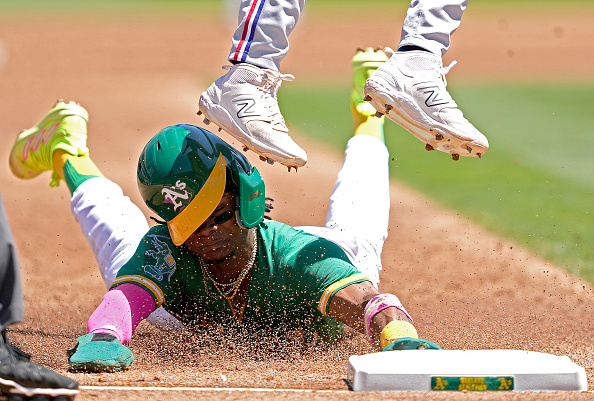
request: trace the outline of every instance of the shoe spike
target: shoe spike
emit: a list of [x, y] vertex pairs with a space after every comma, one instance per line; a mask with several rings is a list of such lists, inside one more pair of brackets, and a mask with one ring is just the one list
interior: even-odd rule
[[199, 116], [203, 114], [202, 113], [199, 109], [196, 114]]
[[466, 148], [468, 152], [468, 153], [472, 153], [472, 151], [471, 147], [467, 145]]
[[482, 157], [481, 153], [477, 153], [478, 158], [481, 159], [482, 159]]
[[221, 132], [222, 130], [223, 129], [219, 127], [218, 130], [218, 132]]
[[426, 144], [425, 148], [427, 151], [431, 151], [435, 150], [433, 146], [429, 144]]
[[366, 94], [363, 100], [366, 101], [370, 101], [372, 100], [371, 96], [367, 94], [367, 96]]
[[244, 152], [246, 152], [250, 149], [246, 146], [244, 146], [243, 149]]
[[263, 156], [259, 156], [260, 160], [263, 161], [267, 161], [267, 158]]
[[268, 164], [272, 165], [276, 162], [272, 159], [268, 158], [266, 161]]
[[380, 118], [384, 115], [383, 114], [377, 111], [376, 110], [375, 117]]
[[291, 168], [293, 168], [295, 171], [296, 173], [298, 168], [295, 166], [287, 166], [289, 174], [291, 172]]
[[386, 113], [390, 113], [388, 112], [393, 109], [393, 106], [392, 106], [388, 104], [386, 104], [385, 107]]
[[435, 137], [436, 139], [436, 140], [440, 141], [444, 139], [444, 135], [440, 133], [438, 133], [438, 135], [437, 133]]
[[205, 117], [203, 121], [205, 125], [209, 125], [210, 123], [210, 121]]
[[454, 161], [458, 161], [460, 157], [460, 155], [456, 153], [454, 153], [452, 154], [452, 158]]

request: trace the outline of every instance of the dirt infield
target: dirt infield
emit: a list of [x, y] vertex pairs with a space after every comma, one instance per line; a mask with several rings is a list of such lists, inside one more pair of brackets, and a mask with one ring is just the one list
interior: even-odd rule
[[[198, 95], [221, 71], [229, 45], [227, 26], [205, 16], [175, 18], [143, 15], [132, 18], [16, 18], [0, 17], [0, 37], [9, 53], [8, 63], [0, 72], [0, 134], [5, 143], [0, 158], [6, 161], [13, 136], [38, 121], [57, 98], [78, 100], [90, 112], [89, 148], [95, 163], [139, 205], [134, 172], [138, 155], [146, 140], [164, 126], [177, 123], [202, 124], [195, 115]], [[163, 332], [143, 323], [130, 345], [136, 358], [130, 372], [107, 374], [68, 374], [66, 350], [74, 345], [76, 337], [85, 333], [87, 319], [105, 292], [93, 255], [70, 213], [67, 188], [49, 189], [49, 174], [28, 182], [13, 178], [6, 162], [0, 164], [0, 189], [19, 250], [25, 285], [26, 323], [14, 326], [11, 338], [37, 360], [89, 386], [256, 388], [344, 391], [347, 356], [371, 351], [360, 337], [349, 337], [330, 347], [306, 350], [292, 346], [272, 353], [223, 336]], [[594, 292], [591, 287], [509, 242], [496, 237], [394, 181], [392, 188], [391, 230], [384, 251], [383, 290], [396, 293], [414, 317], [420, 334], [447, 349], [522, 349], [566, 355], [586, 369], [590, 390], [594, 381]], [[469, 11], [449, 57], [460, 61], [453, 79], [467, 75], [474, 79], [527, 78], [587, 79], [594, 57], [592, 48], [577, 50], [579, 37], [593, 37], [591, 17], [573, 11], [561, 16], [538, 15], [521, 23], [528, 15]], [[329, 19], [310, 14], [296, 32], [285, 68], [299, 78], [343, 80], [348, 86], [350, 58], [354, 47], [396, 42], [397, 32], [387, 39], [384, 32], [393, 32], [393, 18], [382, 17], [364, 32], [353, 33], [354, 18]], [[342, 155], [296, 133], [297, 141], [308, 151], [310, 163], [296, 174], [264, 163], [249, 154], [265, 178], [269, 195], [276, 199], [273, 217], [293, 225], [321, 225]], [[328, 399], [345, 396], [334, 392], [147, 391], [84, 389], [77, 399], [199, 399], [215, 397], [222, 399]], [[374, 399], [506, 399], [512, 396], [465, 394], [373, 394]], [[592, 392], [581, 394], [516, 394], [513, 399], [588, 399]], [[543, 50], [563, 56], [543, 66]], [[347, 393], [349, 398], [359, 400], [366, 395]]]

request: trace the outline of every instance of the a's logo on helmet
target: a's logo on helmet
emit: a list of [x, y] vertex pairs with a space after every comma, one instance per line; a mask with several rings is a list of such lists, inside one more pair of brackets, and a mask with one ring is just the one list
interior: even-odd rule
[[178, 211], [178, 208], [184, 206], [184, 201], [188, 201], [191, 197], [192, 193], [186, 190], [186, 184], [180, 180], [178, 180], [173, 187], [166, 187], [161, 190], [161, 194], [164, 195], [164, 204], [169, 203], [174, 205], [174, 211]]

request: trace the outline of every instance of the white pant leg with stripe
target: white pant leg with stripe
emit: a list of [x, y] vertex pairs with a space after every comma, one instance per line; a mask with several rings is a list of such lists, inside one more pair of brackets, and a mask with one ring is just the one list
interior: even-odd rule
[[[143, 214], [137, 206], [133, 204], [118, 185], [104, 177], [96, 177], [83, 182], [73, 193], [71, 201], [71, 209], [97, 260], [102, 277], [108, 289], [115, 279], [119, 270], [134, 254], [140, 241], [148, 230], [149, 226]], [[152, 323], [171, 329], [180, 329], [184, 327], [180, 322], [161, 307], [153, 312], [147, 320]]]
[[241, 0], [239, 12], [239, 25], [233, 36], [231, 51], [228, 60], [234, 62], [245, 62], [263, 68], [270, 69], [280, 72], [280, 63], [287, 53], [289, 46], [288, 37], [297, 23], [306, 0]]
[[[232, 62], [244, 62], [280, 72], [280, 64], [288, 52], [289, 46], [288, 37], [296, 25], [302, 13], [305, 0], [241, 0], [238, 19], [239, 24], [232, 38], [232, 46], [228, 60]], [[445, 1], [437, 0], [412, 0], [407, 11], [406, 17], [402, 25], [400, 46], [407, 45], [414, 45], [422, 47], [442, 57], [450, 46], [450, 36], [459, 27], [462, 15], [467, 6], [468, 0]], [[359, 23], [363, 26], [373, 24], [373, 15], [362, 16]], [[361, 43], [353, 43], [353, 48], [365, 45]]]
[[338, 175], [332, 195], [324, 227], [295, 227], [320, 237], [328, 239], [341, 247], [355, 266], [372, 281], [376, 288], [379, 286], [380, 274], [382, 268], [381, 253], [388, 234], [388, 225], [390, 204], [389, 187], [389, 172], [388, 168], [389, 152], [382, 141], [370, 135], [357, 135], [349, 140], [346, 147], [343, 165]]

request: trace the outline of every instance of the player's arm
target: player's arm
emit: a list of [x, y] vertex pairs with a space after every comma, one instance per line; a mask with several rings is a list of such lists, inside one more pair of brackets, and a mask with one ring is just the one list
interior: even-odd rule
[[389, 294], [380, 294], [368, 280], [352, 284], [337, 291], [332, 298], [329, 305], [328, 314], [364, 334], [371, 344], [384, 350], [412, 348], [440, 348], [431, 342], [418, 339], [417, 331], [413, 325], [413, 321], [396, 296]]
[[391, 294], [380, 294], [365, 275], [360, 272], [351, 264], [343, 250], [337, 245], [327, 240], [317, 239], [306, 244], [299, 253], [299, 258], [291, 270], [299, 273], [299, 279], [289, 282], [302, 284], [304, 288], [297, 288], [298, 293], [307, 293], [307, 288], [313, 289], [312, 293], [320, 294], [317, 303], [317, 310], [365, 334], [371, 344], [384, 350], [412, 348], [440, 348], [429, 341], [419, 340], [411, 317], [396, 296]]
[[78, 338], [76, 347], [72, 350], [69, 360], [70, 367], [75, 370], [98, 371], [107, 371], [122, 370], [128, 368], [134, 359], [132, 353], [125, 345], [131, 338], [138, 324], [152, 313], [156, 307], [154, 300], [148, 291], [139, 286], [129, 283], [125, 283], [111, 289], [105, 295], [101, 303], [89, 319], [87, 329], [88, 334]]
[[87, 333], [105, 333], [113, 335], [123, 344], [128, 343], [139, 323], [150, 315], [156, 308], [155, 301], [148, 291], [137, 285], [130, 283], [125, 283], [113, 288], [105, 294], [101, 303], [94, 313], [90, 316], [87, 327]]

